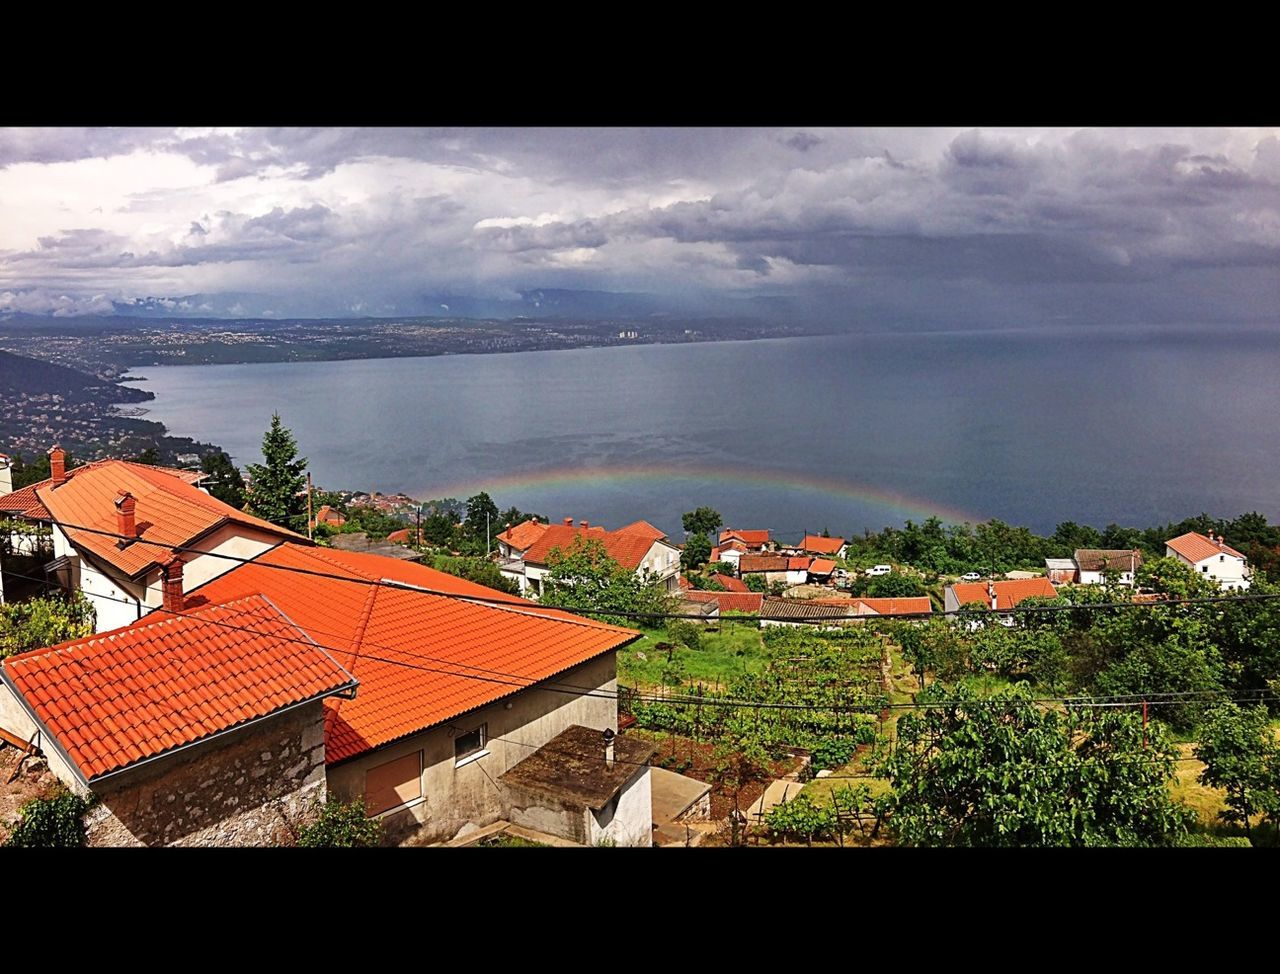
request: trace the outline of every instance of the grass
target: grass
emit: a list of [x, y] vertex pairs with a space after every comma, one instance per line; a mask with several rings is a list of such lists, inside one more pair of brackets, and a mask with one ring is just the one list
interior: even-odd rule
[[630, 686], [653, 687], [662, 685], [664, 673], [673, 663], [683, 682], [723, 687], [739, 674], [761, 670], [765, 654], [759, 630], [749, 624], [721, 624], [719, 631], [701, 631], [699, 649], [695, 650], [679, 645], [672, 652], [672, 663], [668, 663], [668, 650], [657, 650], [657, 643], [672, 642], [664, 629], [645, 629], [643, 638], [618, 653], [618, 677], [620, 682]]

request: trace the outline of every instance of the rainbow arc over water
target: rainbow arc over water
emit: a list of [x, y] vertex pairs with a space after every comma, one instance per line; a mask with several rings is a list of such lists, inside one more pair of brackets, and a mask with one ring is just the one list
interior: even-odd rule
[[852, 501], [894, 512], [903, 517], [919, 520], [935, 515], [950, 523], [979, 523], [986, 517], [948, 505], [892, 490], [841, 479], [746, 467], [702, 465], [678, 466], [664, 465], [601, 467], [567, 467], [484, 478], [425, 488], [416, 495], [423, 498], [468, 496], [480, 490], [486, 491], [502, 504], [500, 496], [533, 489], [623, 487], [631, 483], [675, 483], [695, 485], [706, 494], [708, 504], [717, 505], [715, 486], [750, 486], [770, 489], [779, 493], [801, 491], [817, 493], [838, 501]]

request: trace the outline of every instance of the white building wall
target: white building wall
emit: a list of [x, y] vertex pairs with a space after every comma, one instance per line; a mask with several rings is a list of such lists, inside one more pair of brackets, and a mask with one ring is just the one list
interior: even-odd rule
[[587, 832], [589, 844], [593, 846], [605, 845], [651, 847], [653, 823], [650, 768], [644, 765], [623, 787], [613, 801], [598, 811], [587, 810]]
[[1215, 580], [1223, 590], [1247, 590], [1251, 584], [1247, 563], [1242, 559], [1225, 553], [1217, 555], [1192, 563], [1172, 549], [1167, 547], [1166, 556], [1176, 557], [1185, 564], [1190, 564], [1198, 575]]

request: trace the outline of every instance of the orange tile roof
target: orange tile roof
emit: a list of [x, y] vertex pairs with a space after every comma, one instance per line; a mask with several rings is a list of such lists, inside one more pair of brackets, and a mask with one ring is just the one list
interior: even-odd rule
[[592, 526], [586, 529], [576, 526], [572, 527], [562, 524], [546, 525], [542, 534], [525, 552], [523, 559], [526, 564], [546, 565], [548, 555], [553, 548], [560, 548], [562, 552], [571, 548], [576, 538], [580, 536], [601, 541], [608, 555], [623, 567], [633, 571], [637, 570], [654, 543], [665, 536], [660, 534], [656, 537], [651, 533], [656, 530], [647, 531], [643, 529], [629, 530], [636, 525], [630, 525], [626, 528], [610, 532], [599, 526]]
[[770, 540], [770, 530], [744, 530], [726, 529], [720, 532], [719, 540], [722, 545], [735, 538], [749, 546], [762, 546], [768, 544]]
[[813, 559], [807, 556], [791, 556], [787, 558], [787, 569], [793, 571], [808, 570], [812, 563]]
[[709, 576], [713, 579], [723, 585], [726, 591], [733, 592], [749, 592], [750, 590], [745, 583], [741, 579], [718, 573]]
[[825, 554], [832, 555], [837, 554], [846, 543], [843, 538], [828, 538], [807, 534], [799, 546], [802, 550], [808, 551], [818, 554]]
[[347, 519], [343, 514], [326, 504], [321, 506], [315, 515], [314, 523], [319, 524], [330, 524], [336, 526], [340, 526], [345, 525]]
[[643, 520], [638, 520], [622, 527], [617, 531], [633, 534], [641, 534], [646, 536], [653, 540], [667, 538], [667, 534], [648, 522]]
[[[47, 479], [24, 487], [0, 497], [0, 512], [38, 520], [48, 520], [50, 516], [49, 512], [37, 495], [37, 488], [53, 487], [53, 479]], [[98, 460], [67, 470], [67, 475], [69, 479], [109, 463], [124, 463], [130, 466], [145, 466], [149, 469], [168, 474], [193, 485], [207, 478], [203, 472], [160, 466], [153, 466], [133, 463], [129, 461]]]
[[[60, 484], [37, 488], [38, 497], [75, 546], [85, 550], [133, 579], [173, 557], [172, 545], [188, 545], [223, 524], [230, 523], [259, 530], [277, 537], [304, 540], [299, 535], [234, 508], [170, 474], [145, 465], [109, 459]], [[130, 491], [136, 500], [136, 518], [139, 540], [121, 547], [116, 537], [68, 527], [72, 525], [113, 533], [118, 529], [114, 501], [121, 491]]]
[[[1059, 595], [1049, 580], [1043, 576], [1030, 579], [1010, 580], [993, 582], [996, 592], [997, 610], [1011, 609], [1025, 599], [1034, 597], [1055, 598]], [[960, 606], [973, 602], [979, 602], [990, 607], [990, 598], [987, 582], [955, 584], [952, 588]]]
[[347, 690], [355, 686], [355, 678], [261, 595], [252, 595], [229, 602], [205, 607], [188, 615], [175, 615], [159, 610], [131, 626], [4, 659], [2, 674], [87, 781], [216, 734], [268, 716], [285, 707]]
[[[326, 753], [329, 764], [341, 761], [464, 714], [632, 642], [640, 633], [541, 606], [417, 564], [375, 555], [286, 543], [188, 593], [188, 605], [263, 593], [361, 681], [356, 699], [327, 702]], [[343, 576], [338, 579], [295, 574], [270, 565]], [[419, 588], [495, 601], [482, 603], [423, 592]], [[390, 580], [412, 588], [360, 583]]]
[[525, 551], [538, 540], [547, 529], [547, 525], [535, 519], [529, 519], [497, 535], [497, 540], [509, 545], [516, 551]]
[[749, 613], [757, 613], [761, 610], [762, 601], [764, 597], [762, 593], [744, 592], [720, 592], [692, 590], [683, 593], [682, 597], [691, 601], [717, 604], [721, 612], [735, 611]]
[[875, 614], [887, 616], [902, 614], [911, 614], [932, 613], [932, 605], [930, 599], [926, 596], [920, 597], [884, 598], [860, 598], [856, 600]]
[[743, 555], [739, 562], [739, 573], [744, 574], [754, 572], [788, 571], [790, 560], [787, 556], [781, 555], [768, 554], [766, 555]]
[[1237, 558], [1245, 559], [1244, 555], [1224, 543], [1220, 547], [1216, 542], [1197, 532], [1190, 532], [1166, 542], [1167, 546], [1181, 556], [1194, 564], [1205, 559], [1223, 554], [1230, 555]]
[[810, 574], [827, 575], [834, 571], [836, 567], [836, 563], [832, 560], [828, 559], [814, 558], [809, 567]]

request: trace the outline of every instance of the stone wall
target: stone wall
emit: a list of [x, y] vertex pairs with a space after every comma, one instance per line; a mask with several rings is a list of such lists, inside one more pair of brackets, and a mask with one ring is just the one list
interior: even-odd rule
[[84, 816], [90, 846], [255, 846], [289, 843], [313, 799], [324, 800], [326, 790], [323, 703], [316, 701], [131, 771], [93, 788], [101, 802]]

